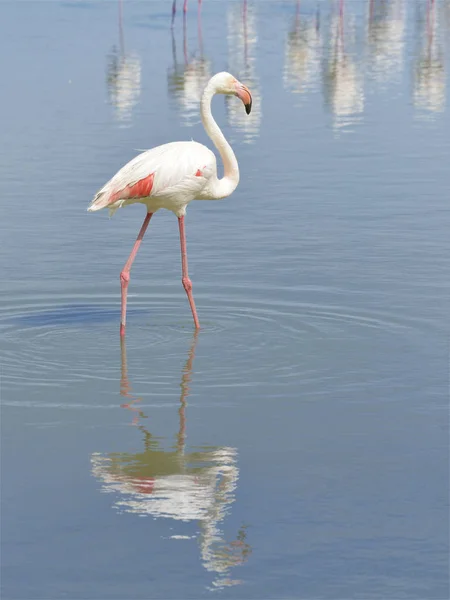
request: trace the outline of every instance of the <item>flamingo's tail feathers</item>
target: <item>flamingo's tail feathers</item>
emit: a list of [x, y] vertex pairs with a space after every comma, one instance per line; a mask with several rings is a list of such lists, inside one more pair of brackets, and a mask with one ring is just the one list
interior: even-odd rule
[[106, 207], [109, 205], [110, 198], [108, 193], [100, 191], [95, 196], [88, 208], [88, 212], [94, 212]]

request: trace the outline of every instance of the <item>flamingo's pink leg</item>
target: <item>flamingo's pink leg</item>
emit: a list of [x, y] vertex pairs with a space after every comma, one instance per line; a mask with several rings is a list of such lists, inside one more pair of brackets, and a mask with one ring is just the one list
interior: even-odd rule
[[192, 283], [189, 277], [188, 272], [188, 267], [186, 243], [184, 220], [184, 216], [178, 218], [179, 224], [180, 239], [182, 263], [182, 280], [183, 286], [187, 294], [191, 309], [194, 321], [195, 326], [198, 330], [200, 327], [194, 300], [192, 292]]
[[187, 12], [187, 8], [188, 0], [184, 0], [183, 12], [185, 13]]
[[130, 276], [130, 270], [139, 248], [153, 213], [148, 212], [139, 233], [128, 259], [120, 275], [121, 285], [121, 313], [120, 334], [122, 337], [125, 333], [126, 319], [127, 292]]

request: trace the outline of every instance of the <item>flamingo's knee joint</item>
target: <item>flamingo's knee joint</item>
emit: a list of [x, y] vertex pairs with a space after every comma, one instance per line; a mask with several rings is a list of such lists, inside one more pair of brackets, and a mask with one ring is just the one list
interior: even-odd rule
[[120, 277], [121, 285], [123, 286], [127, 286], [129, 282], [130, 278], [130, 275], [128, 271], [123, 271], [120, 273]]
[[192, 281], [187, 277], [183, 277], [182, 279], [182, 283], [186, 293], [188, 293], [192, 291]]

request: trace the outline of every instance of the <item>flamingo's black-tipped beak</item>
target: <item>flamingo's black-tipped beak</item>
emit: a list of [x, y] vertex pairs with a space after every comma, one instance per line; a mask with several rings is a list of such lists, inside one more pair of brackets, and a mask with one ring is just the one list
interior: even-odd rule
[[244, 105], [247, 115], [250, 114], [252, 107], [252, 97], [250, 92], [248, 88], [240, 82], [236, 82], [235, 93], [238, 98], [240, 98]]

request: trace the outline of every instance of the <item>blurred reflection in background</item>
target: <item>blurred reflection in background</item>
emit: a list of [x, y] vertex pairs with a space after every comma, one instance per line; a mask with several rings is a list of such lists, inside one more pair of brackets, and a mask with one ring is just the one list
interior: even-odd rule
[[[172, 7], [172, 28], [174, 25], [174, 23], [177, 10], [177, 0], [173, 0]], [[183, 13], [186, 14], [187, 12], [188, 4], [188, 0], [183, 0]], [[200, 13], [201, 10], [202, 0], [197, 0], [198, 4], [198, 12]]]
[[356, 63], [353, 54], [349, 51], [349, 47], [355, 51], [356, 29], [355, 19], [346, 19], [346, 14], [344, 1], [340, 0], [339, 9], [335, 8], [331, 15], [329, 24], [328, 47], [324, 52], [323, 71], [323, 87], [326, 104], [334, 115], [334, 125], [336, 129], [346, 127], [359, 121], [364, 108], [364, 100], [363, 77], [361, 71], [361, 66]]
[[[114, 507], [120, 512], [186, 522], [197, 521], [200, 527], [197, 536], [203, 567], [214, 575], [213, 588], [228, 586], [242, 583], [230, 577], [231, 568], [244, 564], [252, 550], [246, 540], [246, 527], [242, 525], [233, 541], [226, 542], [220, 526], [234, 501], [239, 472], [237, 464], [237, 450], [230, 447], [209, 446], [190, 451], [186, 449], [186, 408], [198, 333], [193, 336], [188, 356], [182, 375], [178, 428], [173, 446], [165, 448], [162, 438], [154, 436], [142, 422], [147, 417], [137, 405], [141, 399], [131, 396], [131, 386], [128, 378], [125, 339], [121, 339], [121, 395], [127, 398], [127, 404], [121, 405], [134, 413], [133, 422], [142, 434], [142, 449], [138, 452], [94, 453], [91, 458], [92, 473], [102, 484], [102, 492], [115, 494]], [[184, 535], [172, 535], [175, 540], [185, 540], [191, 537]]]
[[320, 35], [320, 13], [318, 7], [313, 17], [310, 15], [301, 15], [300, 10], [301, 1], [297, 0], [296, 5], [295, 13], [287, 39], [285, 55], [285, 63], [283, 77], [285, 88], [290, 90], [295, 93], [304, 93], [315, 88], [319, 80], [320, 74], [320, 65], [322, 49]]
[[404, 55], [406, 20], [406, 12], [403, 0], [369, 0], [367, 33], [368, 47], [368, 63], [370, 75], [377, 81], [383, 83], [393, 80], [398, 80], [404, 68]]
[[[416, 108], [427, 111], [436, 112], [441, 112], [445, 109], [446, 95], [446, 78], [442, 40], [438, 25], [440, 14], [436, 0], [426, 0], [425, 9], [423, 4], [417, 7], [416, 20], [418, 47], [414, 69], [413, 86], [413, 101]], [[445, 17], [445, 5], [443, 5], [441, 17]]]
[[172, 51], [173, 65], [168, 71], [167, 77], [169, 95], [175, 102], [176, 108], [184, 125], [190, 126], [200, 122], [200, 109], [199, 105], [204, 88], [212, 76], [211, 63], [204, 55], [201, 14], [199, 10], [197, 21], [198, 51], [196, 55], [189, 56], [188, 48], [186, 15], [183, 16], [183, 61], [178, 61], [175, 35], [172, 27]]
[[443, 16], [443, 20], [446, 31], [446, 36], [447, 46], [450, 51], [450, 0], [443, 0], [442, 8]]
[[131, 122], [133, 109], [139, 101], [141, 90], [141, 61], [138, 55], [133, 52], [126, 52], [125, 49], [123, 29], [123, 13], [122, 0], [119, 0], [119, 49], [114, 45], [108, 58], [107, 73], [107, 84], [109, 100], [114, 109], [114, 114], [117, 121], [123, 126], [129, 126]]
[[257, 23], [255, 4], [240, 0], [228, 3], [227, 14], [228, 67], [228, 71], [248, 86], [252, 93], [253, 101], [251, 114], [247, 115], [241, 104], [236, 102], [234, 98], [227, 96], [226, 102], [228, 122], [237, 132], [230, 132], [230, 141], [241, 139], [240, 134], [244, 134], [244, 143], [251, 143], [255, 140], [259, 133], [262, 115], [261, 105], [262, 101], [259, 80], [256, 73], [256, 55], [258, 38], [257, 33]]

